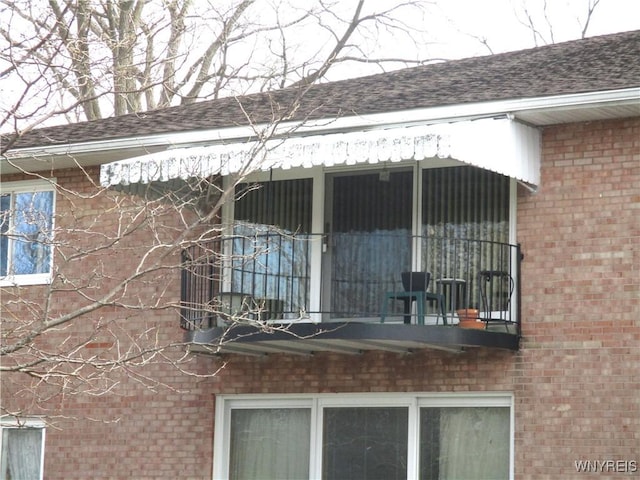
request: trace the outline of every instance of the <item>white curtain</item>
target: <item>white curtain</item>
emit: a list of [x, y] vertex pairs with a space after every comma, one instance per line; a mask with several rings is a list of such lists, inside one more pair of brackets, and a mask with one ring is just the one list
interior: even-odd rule
[[36, 480], [41, 478], [40, 473], [42, 454], [42, 429], [38, 428], [26, 428], [22, 429], [14, 428], [6, 428], [2, 430], [2, 454], [0, 480]]
[[468, 479], [481, 479], [486, 480], [507, 479], [509, 475], [509, 435], [510, 421], [508, 408], [494, 407], [476, 407], [472, 408], [442, 408], [440, 415], [440, 440], [439, 476], [440, 480], [449, 479], [463, 480]]
[[231, 412], [231, 432], [229, 478], [240, 480], [297, 480], [309, 477], [310, 433], [311, 409], [236, 409]]

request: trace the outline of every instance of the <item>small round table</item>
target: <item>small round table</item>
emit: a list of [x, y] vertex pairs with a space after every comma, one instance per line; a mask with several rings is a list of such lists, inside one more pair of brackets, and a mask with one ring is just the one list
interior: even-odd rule
[[464, 302], [466, 295], [466, 282], [464, 279], [456, 278], [441, 278], [436, 280], [438, 291], [445, 299], [445, 309], [450, 312], [451, 318], [453, 321], [455, 311], [460, 308], [464, 308], [460, 302]]

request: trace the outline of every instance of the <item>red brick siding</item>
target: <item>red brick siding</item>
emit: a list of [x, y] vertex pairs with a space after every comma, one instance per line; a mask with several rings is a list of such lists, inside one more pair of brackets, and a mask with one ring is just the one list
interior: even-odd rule
[[[179, 372], [165, 362], [110, 375], [116, 384], [104, 395], [78, 395], [68, 391], [63, 395], [57, 386], [46, 387], [22, 374], [3, 374], [1, 380], [1, 404], [5, 412], [21, 411], [28, 415], [45, 415], [50, 425], [46, 432], [45, 479], [211, 478], [214, 398], [207, 384]], [[78, 170], [61, 170], [54, 173], [59, 186], [56, 205], [56, 225], [60, 230], [56, 238], [67, 255], [88, 245], [106, 244], [122, 223], [114, 210], [114, 194], [96, 193], [97, 168], [89, 169], [91, 180]], [[128, 346], [126, 335], [138, 335], [146, 329], [152, 329], [148, 338], [139, 341], [148, 345], [156, 331], [161, 343], [182, 341], [176, 309], [142, 311], [111, 306], [96, 310], [75, 320], [70, 327], [46, 334], [37, 344], [52, 349], [93, 332], [99, 323], [119, 333], [122, 349]], [[117, 248], [108, 248], [94, 255], [83, 256], [82, 260], [64, 263], [61, 252], [55, 254], [55, 264], [73, 280], [87, 282], [86, 294], [97, 296], [113, 286], [122, 275], [130, 273], [151, 241], [149, 230], [143, 228], [120, 241]], [[1, 290], [0, 315], [6, 330], [8, 319], [37, 319], [43, 315], [42, 308], [31, 308], [43, 302], [48, 286], [29, 286], [21, 288], [5, 288]], [[176, 271], [157, 271], [150, 277], [137, 281], [120, 300], [152, 302], [162, 298], [176, 302], [179, 298], [179, 276]], [[50, 319], [86, 304], [86, 300], [75, 291], [53, 294], [49, 312]], [[80, 353], [86, 357], [98, 354], [109, 356], [109, 348], [115, 348], [113, 336], [105, 333], [98, 336]], [[203, 372], [202, 358], [194, 358], [190, 369]], [[164, 218], [160, 229], [166, 231], [174, 226], [172, 219]], [[4, 177], [3, 182], [30, 179], [25, 176]], [[92, 279], [97, 276], [99, 288], [91, 286]], [[30, 393], [37, 384], [38, 398]], [[77, 388], [84, 389], [87, 385], [79, 384]]]
[[543, 136], [542, 181], [538, 193], [521, 195], [518, 207], [518, 236], [526, 256], [523, 266], [523, 341], [517, 368], [520, 374], [516, 389], [516, 477], [521, 478], [578, 478], [574, 460], [634, 460], [640, 464], [640, 226], [640, 119], [634, 119], [559, 126], [545, 129]]
[[[515, 478], [582, 478], [575, 469], [574, 460], [640, 460], [640, 224], [640, 118], [558, 126], [543, 130], [542, 182], [536, 194], [520, 189], [518, 201], [518, 238], [525, 254], [522, 279], [523, 342], [519, 353], [472, 349], [459, 355], [427, 350], [404, 356], [381, 352], [368, 352], [360, 356], [318, 354], [311, 357], [276, 355], [263, 358], [232, 356], [225, 358], [195, 356], [198, 371], [212, 371], [225, 365], [218, 378], [205, 380], [184, 376], [165, 365], [143, 371], [148, 378], [160, 380], [171, 388], [159, 387], [154, 392], [125, 376], [114, 394], [98, 397], [57, 397], [51, 411], [80, 419], [61, 423], [62, 430], [47, 430], [46, 478], [211, 478], [214, 403], [216, 393], [441, 392], [496, 391], [513, 392], [515, 399]], [[166, 338], [178, 337], [176, 312], [167, 311], [132, 315], [128, 323], [160, 325]], [[68, 178], [69, 187], [88, 186], [81, 178]], [[88, 421], [86, 417], [118, 421], [107, 423]], [[98, 203], [91, 208], [100, 213], [99, 199]]]

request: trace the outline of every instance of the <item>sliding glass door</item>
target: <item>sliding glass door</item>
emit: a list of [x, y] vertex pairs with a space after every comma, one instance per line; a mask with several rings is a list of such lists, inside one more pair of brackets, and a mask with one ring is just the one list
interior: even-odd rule
[[371, 173], [331, 175], [327, 177], [326, 188], [325, 227], [328, 239], [323, 262], [324, 266], [323, 291], [328, 293], [324, 299], [324, 310], [329, 312], [332, 318], [380, 316], [380, 306], [385, 292], [399, 288], [400, 273], [411, 268], [411, 242], [413, 183], [412, 170], [396, 170]]
[[[460, 291], [462, 298], [457, 298], [455, 308], [482, 307], [479, 296], [479, 281], [481, 272], [511, 272], [512, 250], [509, 246], [510, 178], [474, 167], [455, 167], [422, 170], [421, 186], [422, 194], [420, 234], [421, 238], [420, 261], [421, 269], [431, 272], [435, 283], [461, 286]], [[494, 293], [503, 299], [507, 294], [502, 283]]]
[[[448, 282], [463, 286], [455, 306], [481, 307], [480, 274], [487, 271], [497, 287], [491, 286], [486, 295], [494, 309], [506, 310], [513, 284], [495, 273], [513, 272], [513, 251], [508, 244], [510, 236], [510, 178], [470, 166], [424, 168], [415, 162], [412, 166], [364, 171], [325, 174], [323, 186], [320, 177], [262, 182], [239, 185], [234, 206], [234, 247], [231, 289], [273, 301], [293, 318], [301, 312], [323, 312], [324, 320], [379, 318], [386, 292], [402, 290], [401, 275], [403, 271], [417, 270], [431, 272], [430, 291], [436, 291]], [[390, 315], [400, 315], [402, 305], [390, 305]], [[502, 278], [507, 282], [495, 283]]]

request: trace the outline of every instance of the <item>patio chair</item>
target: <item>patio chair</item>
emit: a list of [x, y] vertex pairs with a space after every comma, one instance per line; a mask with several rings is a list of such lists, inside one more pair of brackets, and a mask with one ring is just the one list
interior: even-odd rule
[[400, 291], [386, 292], [381, 315], [381, 323], [384, 323], [388, 310], [388, 305], [391, 300], [401, 300], [404, 304], [404, 324], [411, 324], [411, 314], [413, 302], [416, 302], [417, 324], [424, 325], [425, 307], [425, 303], [436, 303], [438, 311], [437, 325], [440, 315], [445, 326], [447, 323], [444, 307], [444, 299], [442, 295], [431, 293], [427, 291], [431, 276], [430, 272], [401, 272], [401, 279], [404, 291]]
[[508, 272], [499, 270], [484, 270], [479, 272], [479, 289], [481, 306], [480, 313], [480, 318], [488, 327], [490, 322], [495, 322], [502, 323], [509, 332], [509, 324], [511, 321], [511, 301], [515, 285], [513, 278]]

